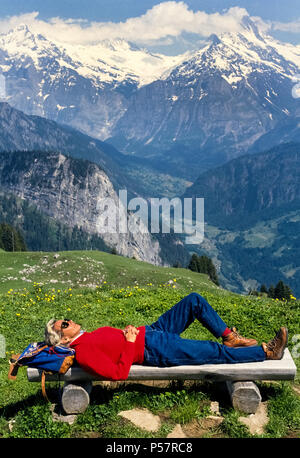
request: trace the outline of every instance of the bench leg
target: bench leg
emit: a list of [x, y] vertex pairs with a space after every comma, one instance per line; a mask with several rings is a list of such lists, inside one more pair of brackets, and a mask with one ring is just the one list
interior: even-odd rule
[[61, 402], [62, 402], [62, 406], [64, 410], [67, 414], [74, 414], [83, 413], [89, 405], [90, 399], [89, 395], [90, 395], [92, 388], [92, 382], [88, 382], [83, 384], [65, 383], [63, 390]]
[[249, 414], [255, 413], [260, 404], [261, 400], [260, 392], [257, 386], [254, 382], [250, 381], [242, 382], [235, 382], [227, 381], [226, 384], [233, 406], [236, 409]]

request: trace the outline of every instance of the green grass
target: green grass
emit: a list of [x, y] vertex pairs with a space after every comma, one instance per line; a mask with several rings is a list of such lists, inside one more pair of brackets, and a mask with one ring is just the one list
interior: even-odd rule
[[[20, 369], [17, 380], [13, 382], [7, 379], [7, 361], [11, 354], [19, 352], [30, 342], [43, 339], [44, 324], [52, 317], [60, 318], [69, 317], [78, 322], [88, 331], [104, 325], [108, 325], [122, 328], [129, 323], [138, 326], [151, 323], [170, 307], [192, 291], [202, 294], [230, 326], [236, 326], [241, 334], [257, 338], [259, 342], [268, 340], [274, 336], [274, 330], [283, 325], [288, 326], [290, 338], [299, 334], [300, 304], [297, 299], [287, 303], [266, 298], [237, 295], [218, 287], [209, 281], [208, 277], [185, 269], [158, 267], [139, 261], [101, 252], [84, 252], [61, 252], [56, 259], [53, 253], [0, 253], [0, 334], [6, 338], [5, 358], [0, 358], [0, 437], [165, 437], [176, 423], [185, 425], [208, 414], [208, 401], [220, 399], [209, 384], [186, 388], [178, 384], [166, 389], [125, 384], [113, 390], [108, 390], [96, 385], [93, 391], [90, 406], [84, 414], [78, 415], [76, 423], [72, 426], [52, 421], [49, 405], [44, 402], [39, 384], [28, 383], [25, 369]], [[292, 389], [293, 383], [287, 382], [281, 384], [262, 384], [261, 390], [268, 403], [270, 421], [265, 433], [266, 437], [285, 437], [299, 434], [300, 422], [300, 411], [299, 398]], [[135, 406], [147, 408], [163, 418], [162, 427], [157, 433], [151, 434], [134, 427], [117, 414], [122, 410], [127, 410]], [[238, 414], [225, 402], [222, 412], [226, 420], [217, 432], [223, 437], [245, 437], [250, 434], [238, 420]], [[196, 321], [182, 336], [188, 338], [215, 339]], [[49, 384], [48, 393], [52, 402], [56, 400], [56, 384]], [[294, 359], [299, 369], [299, 358]], [[10, 431], [9, 424], [15, 425]], [[295, 342], [290, 344], [291, 351]], [[298, 376], [295, 383], [299, 386]]]
[[69, 287], [75, 288], [88, 287], [93, 288], [102, 284], [105, 280], [112, 286], [120, 288], [135, 284], [146, 285], [150, 283], [157, 286], [176, 277], [179, 285], [187, 287], [197, 287], [202, 286], [208, 289], [215, 289], [213, 284], [209, 281], [207, 275], [200, 275], [184, 269], [158, 267], [145, 262], [99, 251], [82, 251], [60, 252], [59, 257], [55, 259], [55, 253], [27, 252], [21, 252], [15, 253], [0, 251], [0, 292], [6, 292], [10, 289], [18, 289], [27, 288], [35, 282], [39, 282], [51, 287], [58, 289]]

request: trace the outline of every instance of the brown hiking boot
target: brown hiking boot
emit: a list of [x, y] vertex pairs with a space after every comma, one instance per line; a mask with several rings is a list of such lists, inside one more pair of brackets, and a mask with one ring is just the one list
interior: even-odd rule
[[284, 350], [287, 345], [288, 339], [288, 331], [286, 327], [281, 327], [279, 331], [276, 333], [275, 337], [266, 344], [267, 343], [262, 342], [262, 347], [266, 354], [266, 358], [269, 359], [275, 360], [279, 360], [283, 357]]
[[223, 344], [229, 347], [244, 347], [253, 346], [257, 345], [257, 341], [254, 339], [248, 339], [239, 335], [237, 332], [235, 327], [231, 328], [232, 332], [226, 336], [222, 338], [223, 340]]

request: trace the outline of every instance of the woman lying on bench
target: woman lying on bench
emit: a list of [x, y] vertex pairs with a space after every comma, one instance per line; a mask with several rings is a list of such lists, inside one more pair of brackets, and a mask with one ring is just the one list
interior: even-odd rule
[[[77, 362], [87, 372], [112, 380], [127, 380], [131, 364], [141, 364], [151, 366], [165, 367], [170, 366], [254, 362], [264, 361], [266, 359], [281, 359], [287, 343], [287, 328], [281, 327], [274, 338], [258, 347], [256, 340], [244, 338], [237, 333], [235, 328], [229, 329], [217, 313], [203, 297], [196, 293], [191, 293], [166, 312], [154, 324], [138, 327], [130, 325], [123, 330], [110, 327], [101, 327], [91, 332], [83, 331], [80, 325], [68, 319], [60, 320], [51, 319], [48, 323], [45, 330], [45, 341], [50, 346], [59, 344], [69, 346], [75, 349]], [[214, 341], [184, 339], [179, 336], [196, 318], [217, 338], [222, 338], [222, 344]]]

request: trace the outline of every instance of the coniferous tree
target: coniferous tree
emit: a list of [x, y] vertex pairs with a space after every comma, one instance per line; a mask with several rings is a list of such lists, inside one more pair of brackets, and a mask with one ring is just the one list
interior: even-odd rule
[[188, 267], [191, 271], [208, 274], [210, 279], [217, 285], [219, 285], [219, 282], [216, 270], [214, 265], [211, 259], [205, 255], [199, 256], [195, 254], [193, 254], [191, 258]]
[[[4, 226], [3, 235], [5, 245], [0, 235], [0, 249], [14, 251], [28, 249], [31, 251], [45, 251], [78, 250], [92, 249], [109, 252], [110, 250], [101, 237], [96, 234], [90, 234], [78, 227], [72, 228], [40, 212], [34, 205], [22, 200], [11, 194], [5, 194], [0, 192], [0, 223], [11, 226], [8, 228]], [[10, 227], [14, 227], [17, 233], [12, 232]]]
[[289, 286], [285, 284], [284, 286], [285, 292], [285, 298], [288, 302], [290, 300], [292, 295], [292, 291], [290, 287]]
[[286, 300], [290, 300], [290, 296], [292, 295], [292, 292], [289, 286], [285, 284], [284, 283], [281, 279], [277, 284], [275, 288], [274, 294], [275, 298], [282, 300], [284, 299]]
[[12, 226], [6, 223], [1, 223], [0, 226], [0, 232], [1, 248], [7, 251], [15, 252], [16, 251], [26, 251], [26, 245], [21, 233]]
[[268, 296], [271, 298], [275, 298], [275, 289], [274, 285], [270, 285], [269, 289], [268, 290]]
[[283, 299], [285, 296], [285, 289], [283, 281], [279, 280], [275, 287], [275, 298], [279, 299]]
[[262, 284], [260, 288], [260, 292], [263, 293], [267, 293], [268, 295], [268, 290], [265, 284]]
[[198, 256], [195, 254], [193, 254], [191, 258], [189, 263], [188, 268], [189, 269], [195, 272], [199, 272]]
[[208, 273], [211, 280], [218, 286], [219, 286], [219, 282], [217, 274], [216, 269], [211, 259], [209, 259], [208, 268]]
[[197, 265], [198, 269], [197, 271], [201, 273], [206, 273], [207, 271], [208, 265], [207, 261], [207, 257], [205, 256], [197, 256]]

